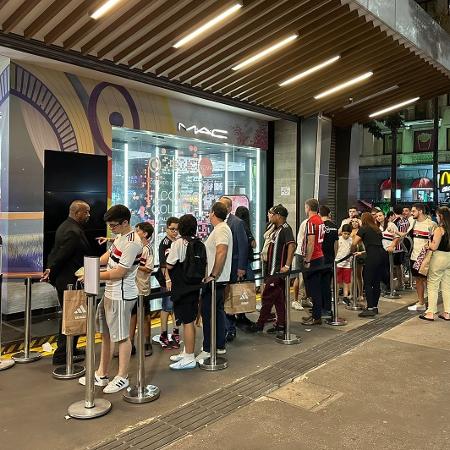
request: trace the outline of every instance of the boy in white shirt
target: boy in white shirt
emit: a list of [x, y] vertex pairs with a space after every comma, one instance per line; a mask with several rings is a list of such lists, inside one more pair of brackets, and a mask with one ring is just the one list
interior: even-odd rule
[[[101, 354], [99, 366], [95, 374], [95, 385], [104, 387], [103, 393], [115, 393], [129, 386], [128, 375], [128, 369], [132, 346], [129, 335], [131, 313], [138, 296], [138, 290], [136, 282], [136, 276], [142, 252], [143, 246], [140, 238], [130, 225], [131, 214], [129, 209], [123, 205], [115, 205], [105, 213], [104, 218], [110, 229], [117, 236], [109, 250], [100, 257], [100, 265], [107, 265], [106, 271], [100, 272], [100, 280], [106, 281], [105, 293], [97, 309], [97, 321], [99, 331], [102, 335]], [[119, 345], [119, 366], [117, 375], [109, 382], [109, 368], [114, 352], [114, 345], [117, 341]], [[85, 377], [81, 377], [78, 383], [85, 385]]]
[[[343, 299], [344, 303], [349, 304], [350, 291], [352, 276], [352, 258], [350, 257], [344, 261], [337, 263], [337, 282], [339, 287], [343, 286]], [[343, 224], [341, 230], [341, 235], [338, 242], [338, 250], [336, 256], [336, 261], [340, 260], [351, 253], [352, 239], [350, 238], [352, 230], [352, 226], [348, 224]]]

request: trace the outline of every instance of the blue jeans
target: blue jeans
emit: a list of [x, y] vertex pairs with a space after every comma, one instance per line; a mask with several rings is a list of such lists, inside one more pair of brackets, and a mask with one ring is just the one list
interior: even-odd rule
[[[224, 295], [225, 285], [216, 284], [216, 338], [217, 348], [221, 349], [225, 349], [226, 333], [226, 319], [224, 309]], [[203, 351], [210, 352], [211, 348], [211, 344], [210, 340], [211, 332], [211, 286], [209, 283], [205, 289], [204, 287], [202, 294], [201, 311], [203, 327]]]

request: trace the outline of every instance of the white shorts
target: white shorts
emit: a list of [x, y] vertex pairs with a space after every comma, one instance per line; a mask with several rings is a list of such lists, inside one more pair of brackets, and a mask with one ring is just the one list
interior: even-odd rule
[[137, 300], [124, 300], [114, 301], [104, 296], [98, 306], [96, 315], [97, 331], [103, 334], [108, 333], [112, 342], [119, 342], [128, 338], [129, 335], [131, 312]]

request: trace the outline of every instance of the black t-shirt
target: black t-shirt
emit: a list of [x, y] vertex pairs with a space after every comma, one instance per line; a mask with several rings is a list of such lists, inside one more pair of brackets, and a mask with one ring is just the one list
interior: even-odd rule
[[244, 221], [244, 226], [247, 237], [248, 243], [248, 258], [249, 262], [252, 262], [254, 253], [252, 245], [251, 245], [254, 240], [255, 240], [253, 235], [250, 229]]
[[335, 258], [335, 242], [339, 240], [338, 231], [337, 225], [330, 220], [324, 221], [325, 229], [324, 239], [322, 243], [322, 249], [324, 256], [324, 261], [326, 265], [333, 262]]
[[173, 241], [166, 236], [161, 242], [159, 246], [159, 252], [158, 250], [159, 258], [159, 268], [156, 277], [161, 287], [166, 287], [165, 278], [163, 274], [161, 269], [166, 267], [166, 260], [171, 246]]
[[358, 230], [357, 234], [362, 240], [367, 251], [372, 247], [379, 247], [383, 248], [382, 241], [382, 235], [381, 231], [379, 232], [368, 226], [363, 226]]
[[268, 252], [268, 270], [269, 276], [279, 272], [286, 263], [289, 244], [295, 244], [294, 236], [291, 227], [286, 223], [285, 223], [274, 230], [271, 236]]

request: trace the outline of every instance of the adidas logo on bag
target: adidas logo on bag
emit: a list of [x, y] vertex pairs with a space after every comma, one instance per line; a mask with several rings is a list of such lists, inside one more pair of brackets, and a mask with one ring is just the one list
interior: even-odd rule
[[249, 299], [248, 293], [247, 292], [243, 292], [240, 297], [241, 304], [247, 304]]
[[87, 315], [87, 311], [84, 305], [80, 305], [74, 312], [74, 318], [77, 319], [86, 319]]

